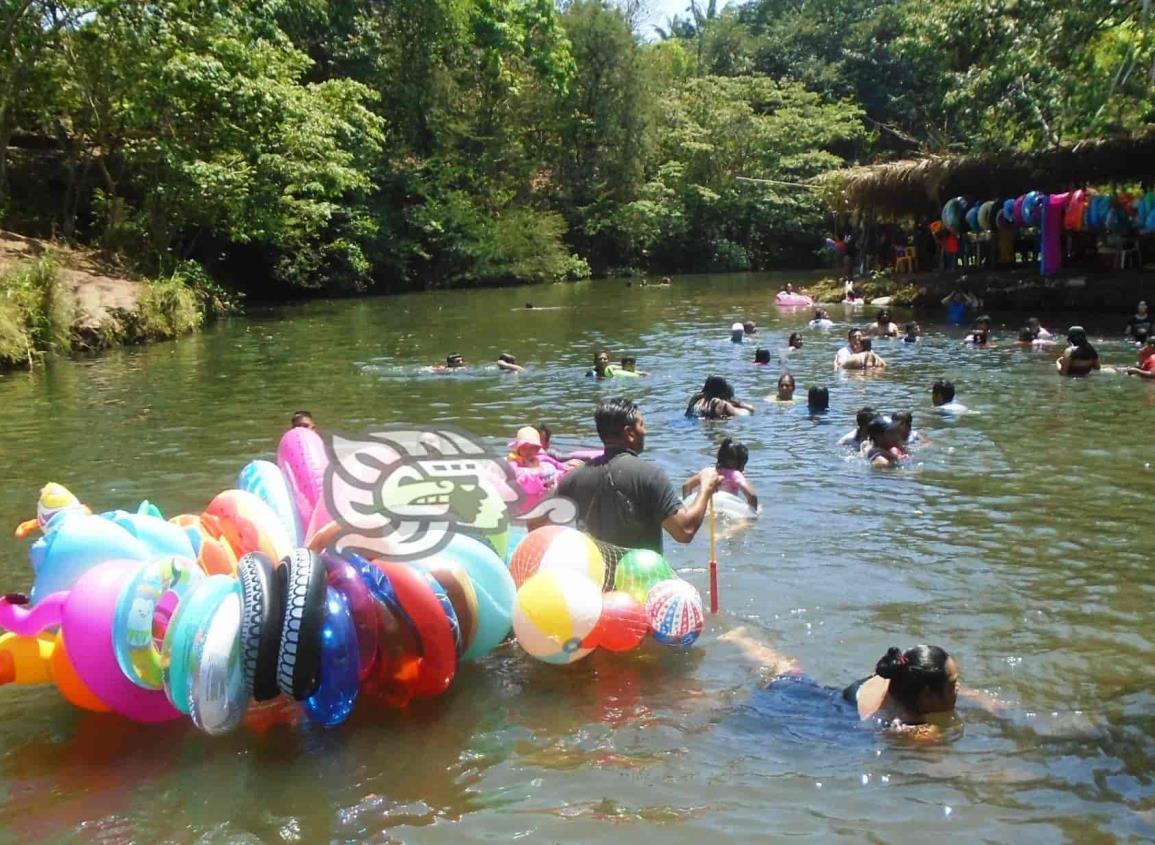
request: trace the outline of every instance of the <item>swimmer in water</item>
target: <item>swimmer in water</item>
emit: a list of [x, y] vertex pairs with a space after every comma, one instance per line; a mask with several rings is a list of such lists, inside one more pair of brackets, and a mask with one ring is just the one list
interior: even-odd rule
[[[758, 510], [758, 497], [752, 486], [743, 474], [748, 461], [748, 449], [745, 444], [737, 443], [727, 436], [720, 445], [716, 457], [716, 470], [720, 480], [718, 491], [743, 496], [752, 509]], [[702, 481], [702, 473], [695, 473], [682, 486], [683, 498], [700, 488]]]
[[736, 343], [742, 343], [745, 336], [745, 329], [743, 323], [736, 322], [732, 324], [730, 332], [731, 334], [731, 342]]
[[608, 350], [603, 349], [596, 352], [594, 358], [594, 367], [586, 373], [586, 377], [595, 377], [600, 380], [613, 378], [615, 373], [614, 368], [609, 364], [610, 356]]
[[1155, 334], [1146, 336], [1144, 344], [1140, 348], [1138, 354], [1138, 366], [1121, 368], [1120, 372], [1127, 375], [1132, 375], [1142, 379], [1149, 380], [1155, 379]]
[[510, 372], [523, 372], [525, 368], [519, 365], [515, 356], [509, 353], [501, 353], [496, 363], [498, 368], [503, 371]]
[[756, 349], [753, 363], [756, 365], [769, 365], [771, 361], [771, 355], [770, 350], [762, 347]]
[[882, 416], [876, 416], [867, 426], [868, 440], [862, 444], [862, 453], [871, 466], [879, 468], [893, 467], [909, 456], [903, 444], [899, 427], [892, 423], [888, 423]]
[[753, 413], [753, 407], [735, 398], [734, 391], [725, 378], [713, 374], [706, 379], [702, 389], [689, 400], [684, 416], [706, 419], [726, 419], [736, 416], [744, 416]]
[[791, 405], [795, 404], [794, 396], [796, 385], [794, 377], [789, 373], [782, 373], [779, 378], [777, 384], [777, 393], [772, 396], [768, 396], [766, 400], [776, 404]]
[[444, 364], [440, 363], [436, 364], [433, 368], [435, 372], [442, 373], [466, 368], [466, 363], [463, 357], [458, 353], [452, 353], [447, 356]]
[[891, 421], [897, 432], [900, 442], [904, 446], [916, 443], [924, 444], [930, 441], [919, 432], [913, 429], [913, 414], [908, 411], [900, 411], [892, 414]]
[[962, 414], [968, 412], [968, 408], [955, 400], [956, 391], [953, 382], [939, 379], [932, 386], [932, 403], [938, 412], [945, 414]]
[[827, 387], [814, 385], [809, 388], [807, 400], [807, 410], [811, 416], [825, 414], [829, 411], [829, 391]]
[[877, 316], [876, 322], [869, 327], [869, 332], [872, 337], [882, 337], [891, 338], [898, 337], [900, 333], [898, 325], [892, 321], [891, 312], [887, 309], [882, 309]]
[[1024, 348], [1028, 348], [1034, 350], [1040, 350], [1050, 348], [1054, 346], [1054, 341], [1047, 337], [1037, 336], [1029, 324], [1020, 329], [1016, 345]]
[[981, 328], [975, 328], [964, 341], [964, 344], [976, 348], [988, 348], [994, 345], [990, 341], [989, 331]]
[[824, 308], [817, 308], [814, 313], [814, 317], [807, 325], [813, 329], [826, 330], [832, 328], [834, 324], [827, 312]]
[[756, 322], [747, 320], [743, 324], [744, 336], [751, 336], [757, 334]]
[[1082, 326], [1072, 326], [1068, 329], [1067, 338], [1069, 345], [1064, 351], [1061, 357], [1056, 360], [1056, 368], [1059, 374], [1066, 376], [1084, 376], [1101, 369], [1099, 358], [1097, 351], [1090, 343]]
[[1041, 322], [1038, 318], [1032, 317], [1027, 320], [1027, 327], [1032, 331], [1032, 339], [1053, 340], [1053, 334], [1041, 326]]
[[860, 409], [856, 414], [856, 427], [839, 439], [838, 444], [842, 446], [851, 446], [857, 449], [867, 440], [868, 436], [867, 428], [871, 420], [877, 415], [873, 408], [867, 406]]
[[669, 287], [672, 285], [672, 281], [670, 277], [666, 276], [661, 279], [659, 286], [664, 287]]
[[291, 419], [291, 428], [295, 428], [299, 427], [314, 430], [318, 430], [311, 412], [305, 410], [301, 410], [294, 413]]
[[[998, 705], [988, 696], [960, 688], [958, 667], [953, 657], [941, 647], [921, 644], [904, 651], [892, 646], [877, 662], [871, 675], [848, 686], [842, 692], [840, 698], [855, 709], [858, 720], [877, 723], [889, 731], [910, 735], [923, 740], [936, 740], [942, 737], [941, 727], [930, 722], [941, 720], [954, 712], [960, 693], [990, 709]], [[763, 692], [774, 692], [780, 684], [806, 684], [822, 689], [818, 684], [797, 670], [793, 661], [777, 653], [770, 647], [751, 638], [744, 628], [739, 628], [724, 634], [720, 640], [732, 643], [747, 657], [773, 678], [763, 688]]]
[[834, 369], [859, 369], [886, 368], [886, 362], [874, 352], [865, 348], [863, 332], [859, 329], [849, 329], [848, 334], [848, 343], [835, 354]]
[[620, 366], [615, 372], [615, 377], [637, 377], [650, 375], [649, 372], [637, 370], [637, 364], [636, 357], [632, 356], [622, 356]]
[[906, 343], [915, 343], [919, 342], [922, 334], [921, 326], [916, 322], [907, 322], [904, 327], [904, 334], [902, 340]]
[[787, 345], [780, 352], [779, 358], [781, 367], [786, 368], [790, 366], [790, 358], [802, 348], [803, 344], [803, 340], [800, 334], [796, 332], [792, 332], [789, 336]]

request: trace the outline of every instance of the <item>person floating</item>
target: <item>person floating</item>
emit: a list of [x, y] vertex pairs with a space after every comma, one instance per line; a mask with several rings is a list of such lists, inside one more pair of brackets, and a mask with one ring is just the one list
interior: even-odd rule
[[848, 343], [835, 354], [834, 369], [858, 369], [883, 368], [887, 366], [885, 360], [872, 351], [865, 348], [863, 334], [860, 329], [853, 328], [848, 331]]
[[968, 412], [968, 408], [955, 400], [956, 392], [955, 385], [950, 381], [939, 379], [932, 386], [932, 403], [939, 413], [951, 415], [956, 414], [963, 414]]
[[1083, 327], [1078, 325], [1069, 327], [1067, 334], [1068, 346], [1056, 361], [1056, 368], [1059, 374], [1066, 376], [1084, 376], [1101, 368], [1098, 352], [1090, 343]]
[[[715, 468], [721, 479], [717, 491], [736, 496], [743, 496], [751, 509], [758, 510], [758, 496], [744, 474], [749, 455], [748, 448], [745, 444], [735, 442], [730, 438], [724, 438], [717, 451]], [[687, 496], [694, 491], [699, 489], [702, 483], [702, 473], [695, 473], [682, 486], [682, 496]]]
[[635, 403], [622, 397], [600, 401], [595, 414], [597, 430], [606, 452], [565, 475], [557, 487], [557, 494], [574, 502], [578, 512], [579, 527], [600, 541], [624, 548], [643, 548], [661, 553], [663, 530], [679, 543], [689, 543], [700, 528], [711, 497], [722, 481], [715, 467], [708, 467], [699, 473], [701, 494], [692, 506], [684, 506], [678, 493], [663, 470], [639, 457], [645, 446], [646, 427], [643, 415]]
[[724, 377], [711, 375], [705, 381], [701, 390], [690, 399], [685, 412], [685, 416], [706, 419], [726, 419], [736, 416], [744, 416], [753, 413], [753, 407], [735, 398], [734, 390]]
[[446, 358], [445, 363], [437, 363], [433, 368], [435, 372], [443, 373], [455, 370], [465, 369], [467, 365], [463, 356], [458, 353], [450, 353]]
[[515, 356], [509, 353], [501, 353], [496, 363], [498, 368], [503, 371], [512, 372], [523, 372], [525, 368], [519, 365]]

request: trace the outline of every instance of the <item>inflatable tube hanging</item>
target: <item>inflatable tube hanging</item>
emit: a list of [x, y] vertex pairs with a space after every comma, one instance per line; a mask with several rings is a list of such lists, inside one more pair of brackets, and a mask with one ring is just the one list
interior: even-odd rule
[[319, 556], [306, 549], [297, 549], [285, 559], [287, 582], [284, 617], [277, 670], [277, 682], [281, 691], [296, 700], [303, 700], [313, 694], [319, 682], [321, 655], [321, 630], [326, 609], [325, 597], [326, 577], [324, 565]]
[[284, 591], [285, 567], [277, 568], [267, 556], [259, 553], [251, 553], [242, 558], [238, 565], [238, 575], [241, 585], [242, 609], [243, 613], [240, 636], [241, 651], [246, 683], [251, 689], [254, 700], [261, 702], [275, 698], [279, 693], [277, 678], [278, 660], [285, 612]]

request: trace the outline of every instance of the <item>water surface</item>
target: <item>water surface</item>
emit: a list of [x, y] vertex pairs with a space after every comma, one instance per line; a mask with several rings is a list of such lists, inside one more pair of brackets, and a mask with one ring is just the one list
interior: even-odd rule
[[[997, 349], [965, 350], [960, 332], [925, 320], [921, 344], [876, 343], [892, 366], [881, 376], [834, 374], [830, 362], [855, 315], [833, 307], [834, 332], [809, 331], [807, 311], [779, 312], [771, 303], [779, 278], [698, 275], [666, 289], [611, 282], [330, 302], [263, 311], [182, 340], [0, 377], [0, 527], [31, 517], [40, 484], [60, 480], [100, 511], [151, 499], [167, 513], [200, 510], [253, 457], [270, 457], [292, 410], [310, 408], [322, 427], [355, 435], [382, 423], [450, 422], [502, 443], [524, 424], [548, 422], [561, 448], [595, 445], [591, 413], [598, 398], [629, 389], [648, 417], [647, 454], [678, 482], [708, 462], [725, 434], [746, 441], [764, 512], [757, 525], [720, 543], [722, 612], [690, 653], [598, 654], [570, 668], [544, 667], [508, 650], [462, 670], [446, 698], [401, 714], [361, 707], [350, 723], [329, 732], [299, 725], [209, 739], [184, 722], [152, 729], [75, 711], [48, 688], [0, 689], [0, 841], [24, 842], [554, 842], [747, 842], [788, 835], [816, 841], [925, 841], [931, 837], [1024, 842], [1147, 840], [1154, 837], [1155, 618], [1146, 509], [1154, 492], [1155, 385], [1117, 376], [1060, 381], [1048, 356], [1008, 345], [1024, 315], [1004, 318]], [[1007, 702], [1000, 715], [964, 706], [941, 744], [922, 745], [857, 726], [833, 702], [756, 692], [762, 675], [719, 635], [738, 625], [788, 655], [818, 682], [840, 687], [866, 674], [888, 646], [936, 642], [958, 656], [964, 681]], [[929, 441], [909, 468], [874, 472], [835, 445], [864, 403], [888, 411], [909, 409]], [[802, 398], [811, 383], [830, 387], [832, 411], [823, 419], [763, 403], [779, 375], [778, 350], [792, 330], [802, 330], [806, 344], [790, 361]], [[691, 392], [715, 371], [728, 377], [759, 414], [721, 424], [690, 423], [681, 415]], [[602, 345], [654, 374], [640, 381], [595, 383], [582, 375]], [[951, 378], [976, 414], [947, 421], [931, 414], [929, 388], [935, 378]], [[0, 575], [10, 591], [30, 585], [25, 542], [0, 543]], [[666, 542], [672, 564], [705, 589], [705, 533], [688, 547]], [[753, 318], [776, 363], [754, 368], [752, 343], [730, 344], [729, 324]], [[474, 363], [469, 371], [441, 377], [422, 370], [455, 350]], [[1132, 363], [1135, 350], [1113, 339], [1098, 343], [1107, 362]], [[509, 376], [487, 365], [507, 350], [530, 370]]]

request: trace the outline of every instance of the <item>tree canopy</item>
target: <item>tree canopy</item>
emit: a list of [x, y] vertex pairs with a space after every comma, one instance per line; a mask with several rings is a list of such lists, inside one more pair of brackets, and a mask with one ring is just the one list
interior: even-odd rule
[[631, 0], [11, 0], [0, 7], [0, 226], [94, 243], [149, 272], [166, 272], [192, 258], [226, 281], [271, 292], [293, 288], [400, 289], [568, 278], [629, 267], [651, 270], [758, 269], [812, 262], [825, 225], [818, 199], [800, 183], [829, 169], [919, 153], [1045, 148], [1071, 140], [1128, 131], [1155, 120], [1155, 33], [1147, 0], [1092, 0], [1064, 5], [1040, 0], [755, 0], [727, 6], [695, 1], [654, 33], [639, 33], [642, 3]]

